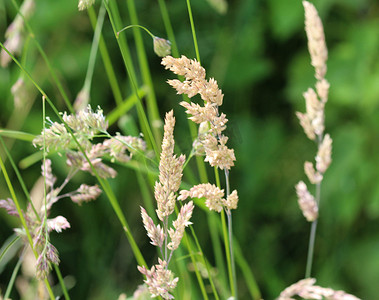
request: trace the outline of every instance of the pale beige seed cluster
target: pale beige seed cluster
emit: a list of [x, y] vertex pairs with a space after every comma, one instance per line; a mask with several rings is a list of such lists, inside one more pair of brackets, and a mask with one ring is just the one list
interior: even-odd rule
[[180, 191], [180, 195], [177, 200], [185, 200], [189, 197], [194, 198], [205, 198], [206, 200], [205, 204], [209, 209], [217, 212], [221, 212], [225, 208], [226, 210], [235, 209], [237, 208], [238, 198], [237, 191], [235, 190], [224, 200], [224, 190], [222, 190], [216, 186], [209, 183], [204, 184], [200, 184], [193, 187], [189, 191], [185, 190]]
[[174, 278], [174, 275], [171, 270], [167, 269], [167, 262], [158, 258], [158, 264], [152, 267], [150, 270], [143, 266], [143, 267], [138, 266], [138, 270], [144, 275], [146, 276], [146, 280], [144, 280], [148, 287], [152, 297], [160, 296], [165, 299], [172, 299], [174, 298], [172, 294], [170, 294], [175, 288], [179, 279], [178, 277]]
[[305, 218], [307, 219], [307, 221], [311, 222], [316, 220], [318, 216], [318, 206], [313, 196], [309, 192], [306, 185], [303, 181], [300, 181], [296, 186], [296, 190], [298, 198], [298, 202], [301, 209]]
[[140, 207], [141, 209], [141, 214], [144, 226], [151, 241], [151, 244], [160, 247], [162, 247], [164, 240], [164, 234], [163, 230], [159, 224], [155, 225], [151, 217], [147, 214], [146, 210], [142, 207]]
[[[303, 95], [305, 99], [306, 109], [306, 113], [297, 112], [296, 114], [308, 138], [318, 143], [318, 151], [315, 160], [315, 165], [311, 162], [305, 162], [304, 167], [305, 173], [312, 184], [318, 185], [322, 182], [324, 174], [331, 163], [332, 141], [329, 134], [325, 134], [325, 116], [324, 118], [325, 104], [327, 103], [329, 90], [329, 84], [325, 77], [327, 68], [326, 64], [328, 51], [327, 51], [322, 23], [313, 4], [303, 0], [303, 4], [305, 11], [305, 29], [308, 40], [308, 46], [311, 58], [311, 63], [315, 69], [315, 76], [317, 80], [315, 89], [309, 88]], [[300, 207], [308, 221], [313, 221], [317, 218], [318, 212], [318, 204], [308, 190], [304, 182], [300, 182], [296, 187]]]
[[174, 153], [174, 136], [173, 134], [175, 122], [173, 111], [166, 113], [164, 129], [164, 136], [162, 142], [159, 169], [159, 180], [155, 184], [155, 198], [157, 202], [157, 207], [156, 212], [158, 217], [162, 224], [155, 225], [152, 219], [147, 213], [145, 209], [141, 207], [141, 214], [144, 226], [152, 244], [160, 248], [160, 252], [162, 256], [159, 260], [157, 265], [153, 266], [150, 270], [144, 267], [138, 266], [138, 270], [146, 277], [145, 283], [147, 284], [150, 294], [154, 297], [160, 296], [165, 299], [173, 299], [171, 292], [176, 286], [178, 280], [168, 268], [173, 252], [178, 248], [183, 237], [185, 228], [192, 224], [190, 221], [194, 207], [192, 200], [182, 206], [178, 215], [171, 228], [168, 228], [169, 217], [173, 214], [177, 198], [177, 193], [181, 184], [183, 165], [185, 161], [185, 156], [181, 154], [178, 158]]
[[[32, 198], [35, 208], [29, 205], [26, 211], [20, 210], [25, 219], [26, 225], [30, 232], [34, 247], [38, 254], [37, 263], [35, 267], [36, 277], [40, 280], [44, 280], [49, 273], [53, 265], [57, 265], [60, 263], [58, 250], [51, 244], [50, 237], [50, 232], [55, 231], [59, 233], [68, 228], [70, 228], [70, 224], [66, 218], [62, 216], [57, 216], [53, 218], [49, 217], [53, 205], [61, 199], [69, 197], [75, 202], [79, 204], [93, 200], [99, 196], [101, 192], [97, 185], [93, 186], [82, 184], [77, 190], [60, 194], [67, 185], [75, 174], [77, 170], [70, 170], [69, 174], [60, 186], [55, 186], [57, 180], [52, 171], [52, 164], [49, 159], [45, 159], [42, 164], [41, 169], [42, 180], [36, 181], [35, 190], [43, 190], [45, 187], [46, 197], [46, 201], [43, 206], [43, 195], [38, 192]], [[15, 202], [11, 199], [0, 200], [0, 208], [6, 209], [9, 215], [20, 217], [19, 211], [16, 206]], [[21, 237], [23, 241], [27, 241], [25, 230], [19, 228], [15, 228], [15, 232]]]
[[92, 186], [90, 186], [86, 184], [81, 184], [79, 188], [70, 196], [71, 200], [79, 205], [92, 201], [98, 198], [101, 193], [101, 189], [96, 185]]
[[[107, 133], [108, 123], [100, 107], [94, 112], [89, 105], [83, 110], [79, 111], [75, 114], [67, 114], [66, 112], [61, 115], [64, 123], [52, 122], [48, 117], [47, 120], [50, 126], [42, 131], [41, 135], [37, 136], [33, 141], [33, 146], [48, 150], [53, 149], [66, 152], [67, 159], [67, 163], [70, 167], [74, 167], [83, 171], [89, 172], [94, 175], [94, 169], [101, 178], [114, 178], [117, 174], [116, 170], [102, 162], [103, 156], [110, 156], [112, 162], [117, 161], [121, 163], [126, 163], [131, 160], [133, 153], [146, 150], [146, 144], [144, 140], [138, 137], [127, 136], [123, 136], [118, 133], [112, 137]], [[105, 133], [110, 137], [99, 143], [95, 144], [91, 143], [98, 133]]]
[[313, 300], [329, 299], [332, 300], [361, 300], [355, 296], [342, 291], [336, 291], [330, 288], [326, 288], [319, 286], [315, 285], [316, 281], [314, 278], [310, 278], [301, 280], [282, 291], [277, 300], [294, 300], [300, 297], [304, 299]]
[[205, 79], [206, 74], [205, 69], [195, 60], [191, 60], [184, 56], [180, 58], [175, 58], [167, 56], [162, 59], [162, 64], [176, 74], [185, 77], [185, 81], [175, 80], [168, 80], [169, 84], [176, 89], [178, 94], [186, 94], [190, 98], [199, 94], [204, 102], [203, 106], [192, 102], [188, 103], [184, 101], [179, 104], [186, 108], [186, 113], [190, 115], [189, 119], [198, 124], [206, 122], [210, 125], [207, 133], [203, 135], [199, 141], [202, 145], [206, 155], [205, 159], [211, 166], [215, 166], [223, 170], [228, 170], [234, 165], [235, 157], [233, 149], [229, 149], [226, 145], [228, 138], [222, 133], [226, 128], [227, 119], [224, 113], [219, 114], [219, 108], [222, 104], [224, 96], [219, 88], [216, 80], [212, 78], [208, 80]]
[[156, 182], [155, 187], [155, 196], [158, 207], [156, 211], [159, 218], [162, 221], [173, 212], [175, 206], [176, 194], [180, 186], [182, 177], [182, 168], [185, 161], [185, 156], [181, 154], [178, 158], [174, 154], [174, 141], [173, 132], [175, 123], [175, 119], [173, 115], [173, 111], [166, 114], [164, 129], [164, 135], [162, 143], [162, 151], [160, 157], [159, 172], [159, 182]]
[[323, 135], [324, 129], [324, 108], [328, 98], [329, 88], [329, 84], [325, 77], [327, 67], [326, 63], [327, 59], [327, 50], [323, 28], [321, 20], [318, 15], [316, 8], [310, 3], [306, 1], [303, 1], [303, 5], [305, 10], [305, 29], [308, 40], [308, 46], [311, 58], [311, 63], [315, 69], [315, 76], [317, 80], [316, 86], [316, 90], [309, 88], [303, 95], [306, 102], [306, 113], [296, 113], [304, 130], [308, 137], [313, 140]]
[[168, 245], [167, 248], [173, 251], [177, 249], [178, 248], [184, 234], [185, 227], [187, 227], [192, 224], [189, 220], [190, 220], [194, 206], [192, 201], [191, 201], [183, 206], [182, 206], [179, 214], [177, 218], [173, 223], [173, 228], [170, 228], [168, 231], [171, 241]]
[[81, 11], [87, 9], [95, 3], [95, 0], [79, 0], [78, 5], [78, 9]]
[[324, 31], [322, 22], [314, 5], [307, 1], [303, 1], [303, 5], [305, 10], [305, 30], [307, 35], [308, 43], [308, 48], [310, 53], [312, 66], [315, 68], [316, 73], [316, 77], [318, 80], [322, 80], [326, 73], [327, 69], [326, 62], [328, 57], [328, 53], [325, 41]]

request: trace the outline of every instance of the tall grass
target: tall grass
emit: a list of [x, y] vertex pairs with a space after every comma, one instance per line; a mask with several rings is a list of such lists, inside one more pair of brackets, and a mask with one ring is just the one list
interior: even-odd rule
[[[338, 299], [357, 299], [352, 295], [315, 285], [312, 269], [316, 246], [316, 232], [321, 193], [321, 182], [331, 160], [331, 141], [329, 135], [324, 133], [324, 106], [328, 97], [329, 85], [325, 79], [327, 50], [321, 20], [312, 4], [305, 1], [307, 38], [317, 82], [315, 88], [304, 94], [307, 104], [306, 114], [297, 114], [308, 137], [316, 141], [318, 150], [315, 167], [306, 164], [305, 170], [311, 183], [315, 184], [316, 196], [312, 197], [303, 181], [296, 186], [300, 206], [306, 219], [312, 221], [305, 278], [301, 275], [264, 282], [270, 275], [271, 266], [259, 269], [259, 259], [249, 255], [261, 248], [270, 247], [267, 242], [252, 238], [243, 232], [258, 224], [247, 218], [251, 224], [240, 224], [238, 206], [254, 208], [242, 203], [263, 201], [239, 192], [238, 167], [239, 161], [249, 164], [237, 150], [243, 147], [236, 144], [243, 122], [232, 116], [234, 99], [220, 89], [223, 84], [204, 57], [210, 58], [208, 51], [198, 38], [205, 30], [197, 20], [203, 16], [202, 3], [190, 0], [173, 3], [159, 0], [154, 11], [160, 17], [151, 22], [138, 1], [79, 1], [80, 13], [72, 4], [66, 4], [67, 15], [73, 16], [75, 30], [84, 24], [92, 33], [83, 53], [76, 52], [74, 40], [70, 49], [73, 53], [66, 61], [60, 57], [61, 50], [48, 43], [49, 35], [58, 39], [68, 31], [48, 33], [35, 20], [44, 5], [60, 9], [59, 5], [25, 0], [22, 5], [12, 0], [4, 14], [17, 20], [8, 32], [5, 43], [1, 42], [3, 66], [11, 78], [14, 103], [6, 108], [14, 115], [20, 115], [19, 124], [10, 123], [0, 130], [2, 149], [0, 165], [7, 193], [3, 193], [0, 205], [10, 216], [4, 215], [10, 238], [4, 241], [0, 256], [0, 271], [5, 270], [0, 295], [7, 299], [57, 299], [148, 299], [152, 296], [162, 299], [262, 299], [266, 293], [286, 300], [296, 295], [306, 299], [317, 299], [322, 296]], [[185, 10], [186, 30], [177, 33], [178, 19], [172, 10]], [[226, 1], [208, 1], [222, 13], [226, 10]], [[254, 156], [250, 158], [257, 163], [248, 167], [253, 177], [258, 162]], [[222, 70], [215, 54], [214, 70]], [[85, 68], [85, 72], [71, 79], [67, 77]], [[230, 42], [220, 32], [221, 44]], [[37, 101], [27, 99], [33, 92]], [[86, 266], [80, 261], [82, 257], [88, 259]], [[15, 227], [15, 234], [9, 233], [9, 227]], [[242, 136], [243, 141], [250, 140], [250, 136]], [[240, 189], [260, 188], [254, 185]], [[162, 101], [162, 93], [170, 100]], [[276, 285], [272, 292], [266, 287]], [[33, 144], [33, 149], [21, 150]], [[296, 284], [284, 289], [294, 280]], [[92, 277], [98, 284], [91, 284]]]

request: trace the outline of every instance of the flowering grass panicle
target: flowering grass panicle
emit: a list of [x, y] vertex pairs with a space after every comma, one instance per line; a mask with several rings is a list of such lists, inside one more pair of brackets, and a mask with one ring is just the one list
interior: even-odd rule
[[53, 122], [48, 118], [46, 118], [51, 128], [44, 129], [39, 136], [36, 137], [33, 141], [33, 145], [36, 147], [45, 148], [48, 152], [51, 147], [56, 150], [68, 150], [72, 148], [79, 148], [73, 137], [75, 137], [83, 148], [86, 150], [92, 149], [92, 144], [88, 141], [93, 139], [99, 132], [105, 133], [108, 127], [108, 123], [105, 119], [103, 112], [99, 107], [95, 113], [89, 105], [86, 109], [79, 111], [76, 115], [63, 113], [62, 118], [64, 123]]
[[142, 207], [140, 207], [141, 209], [141, 214], [144, 226], [151, 241], [151, 244], [160, 247], [158, 248], [162, 248], [165, 236], [162, 228], [159, 224], [155, 225], [151, 217], [147, 214], [146, 210]]
[[223, 208], [228, 210], [237, 208], [238, 198], [237, 191], [235, 190], [225, 199], [223, 198], [225, 194], [223, 190], [212, 184], [208, 183], [204, 184], [200, 184], [192, 187], [189, 191], [185, 190], [180, 191], [180, 195], [177, 200], [185, 200], [189, 197], [194, 198], [205, 198], [206, 202], [205, 203], [209, 210], [213, 210], [217, 212], [221, 212]]
[[148, 286], [150, 292], [153, 297], [160, 296], [166, 299], [173, 299], [172, 290], [175, 288], [179, 278], [174, 278], [173, 274], [168, 268], [171, 259], [174, 251], [178, 248], [183, 236], [185, 228], [192, 224], [189, 220], [191, 218], [194, 206], [192, 201], [182, 206], [172, 228], [168, 228], [169, 217], [173, 214], [177, 198], [177, 193], [181, 183], [183, 166], [185, 159], [184, 154], [177, 157], [174, 154], [174, 145], [175, 145], [173, 133], [175, 122], [172, 110], [166, 114], [164, 129], [164, 135], [162, 143], [159, 167], [159, 180], [155, 184], [155, 197], [158, 207], [156, 210], [157, 215], [162, 224], [155, 225], [152, 219], [143, 207], [141, 207], [141, 214], [144, 226], [150, 239], [152, 245], [159, 247], [163, 259], [159, 258], [158, 264], [154, 266], [149, 270], [144, 266], [138, 266], [138, 269], [146, 278], [145, 282]]
[[332, 300], [361, 300], [355, 296], [341, 291], [336, 291], [330, 288], [326, 288], [319, 286], [315, 285], [316, 279], [312, 278], [308, 278], [299, 281], [296, 283], [288, 287], [283, 291], [282, 291], [277, 300], [294, 300], [300, 297], [304, 299], [313, 300], [329, 299]]
[[316, 73], [316, 77], [318, 80], [322, 80], [326, 73], [327, 68], [326, 63], [328, 57], [328, 53], [326, 45], [324, 31], [322, 22], [314, 5], [307, 1], [303, 1], [303, 4], [305, 12], [305, 29], [308, 41], [308, 48], [310, 53], [312, 66], [315, 68]]
[[171, 241], [172, 242], [168, 243], [167, 248], [172, 251], [176, 250], [178, 248], [184, 234], [185, 227], [187, 227], [192, 224], [189, 220], [190, 220], [194, 206], [192, 201], [191, 201], [183, 206], [182, 206], [177, 218], [173, 223], [173, 228], [170, 228], [168, 231]]
[[155, 196], [158, 207], [156, 211], [159, 218], [162, 221], [173, 212], [175, 206], [176, 198], [175, 194], [179, 189], [182, 177], [182, 170], [185, 159], [184, 154], [177, 157], [174, 154], [174, 144], [173, 132], [175, 123], [175, 119], [171, 110], [166, 116], [164, 128], [164, 135], [162, 143], [162, 151], [160, 156], [159, 171], [159, 182], [156, 182], [155, 187]]
[[[327, 51], [322, 23], [314, 6], [307, 1], [303, 1], [303, 5], [305, 10], [305, 29], [308, 40], [308, 46], [311, 58], [311, 64], [315, 67], [316, 89], [309, 88], [303, 95], [306, 103], [306, 113], [297, 112], [296, 114], [308, 138], [317, 142], [318, 146], [318, 151], [315, 160], [315, 165], [311, 162], [305, 162], [304, 166], [304, 170], [310, 182], [318, 187], [321, 183], [324, 175], [331, 162], [332, 140], [329, 134], [324, 134], [325, 126], [325, 120], [324, 113], [325, 105], [328, 99], [329, 84], [325, 78], [327, 68], [326, 63], [328, 50]], [[308, 191], [304, 182], [300, 182], [296, 187], [299, 205], [304, 215], [308, 221], [313, 221], [317, 218], [315, 205], [319, 206], [319, 194], [315, 199]]]
[[300, 181], [296, 186], [296, 190], [298, 198], [298, 202], [301, 209], [305, 218], [307, 219], [307, 221], [311, 222], [317, 219], [318, 215], [318, 207], [314, 197], [309, 192], [306, 185], [303, 181]]
[[172, 80], [167, 80], [169, 84], [176, 89], [178, 94], [187, 94], [190, 99], [199, 93], [204, 103], [204, 107], [192, 102], [188, 103], [183, 100], [180, 104], [187, 109], [186, 113], [190, 115], [189, 119], [198, 124], [205, 122], [210, 123], [210, 128], [207, 134], [204, 134], [200, 141], [204, 147], [206, 156], [205, 161], [209, 162], [210, 166], [215, 166], [223, 170], [228, 170], [234, 165], [235, 157], [233, 149], [229, 149], [226, 145], [228, 138], [222, 133], [226, 128], [227, 119], [224, 113], [220, 115], [218, 109], [222, 104], [224, 96], [219, 88], [216, 80], [212, 78], [208, 80], [205, 79], [206, 74], [205, 69], [195, 60], [191, 60], [184, 56], [180, 58], [175, 58], [167, 56], [162, 59], [162, 64], [173, 72], [178, 75], [184, 76], [185, 80], [182, 82], [176, 79]]
[[143, 267], [138, 266], [138, 270], [144, 275], [146, 276], [146, 280], [143, 281], [147, 284], [152, 297], [160, 296], [165, 299], [174, 299], [174, 295], [170, 294], [175, 288], [180, 278], [174, 276], [171, 270], [167, 269], [168, 263], [158, 257], [158, 264], [152, 267], [150, 270]]
[[[52, 122], [49, 118], [48, 120], [50, 127], [42, 131], [41, 135], [37, 136], [32, 142], [35, 147], [45, 148], [48, 153], [52, 149], [65, 152], [67, 157], [67, 165], [95, 175], [95, 170], [101, 178], [112, 178], [116, 177], [117, 173], [113, 168], [103, 163], [102, 159], [109, 156], [112, 162], [117, 161], [121, 163], [125, 163], [129, 162], [133, 154], [141, 151], [145, 151], [146, 147], [145, 141], [139, 137], [123, 136], [117, 132], [115, 136], [110, 136], [107, 131], [108, 123], [100, 107], [94, 112], [89, 105], [87, 108], [74, 114], [63, 113], [62, 119], [65, 123]], [[107, 137], [101, 143], [93, 144], [92, 141], [100, 133]]]
[[[54, 187], [57, 180], [52, 171], [52, 165], [51, 160], [46, 159], [41, 167], [41, 174], [44, 180], [44, 185], [46, 189], [46, 198], [44, 202], [39, 199], [35, 199], [36, 203], [40, 203], [40, 207], [37, 211], [33, 203], [29, 203], [26, 211], [20, 210], [25, 219], [28, 231], [30, 232], [34, 247], [38, 254], [36, 269], [36, 277], [39, 279], [44, 279], [50, 271], [53, 264], [58, 265], [60, 261], [58, 251], [50, 242], [50, 234], [53, 230], [60, 234], [64, 230], [70, 228], [70, 224], [66, 218], [60, 215], [53, 218], [49, 218], [53, 204], [64, 198], [71, 197], [72, 201], [79, 204], [95, 199], [100, 195], [101, 191], [97, 186], [90, 186], [83, 184], [75, 191], [66, 193], [61, 195], [60, 193], [76, 173], [76, 171], [71, 171], [65, 180], [59, 187]], [[21, 218], [12, 199], [0, 200], [0, 208], [6, 209], [9, 214]], [[15, 231], [23, 240], [26, 248], [28, 245], [27, 235], [25, 228], [16, 228]], [[45, 189], [42, 185], [40, 188]]]
[[79, 188], [75, 191], [74, 191], [70, 197], [72, 201], [80, 205], [84, 202], [87, 202], [95, 200], [101, 193], [101, 190], [97, 185], [91, 186], [85, 184], [81, 184]]
[[[237, 190], [230, 193], [229, 176], [229, 171], [234, 164], [235, 158], [234, 150], [227, 147], [228, 137], [224, 133], [228, 120], [225, 114], [219, 112], [219, 108], [222, 104], [224, 95], [218, 85], [217, 81], [213, 78], [206, 80], [206, 71], [198, 61], [189, 59], [183, 55], [181, 58], [175, 58], [167, 56], [162, 59], [162, 65], [176, 74], [184, 77], [184, 82], [176, 79], [167, 81], [176, 90], [178, 94], [186, 94], [190, 99], [199, 93], [205, 104], [202, 106], [196, 103], [183, 101], [179, 103], [185, 108], [190, 120], [199, 125], [199, 134], [197, 139], [193, 143], [193, 153], [200, 156], [204, 151], [205, 155], [204, 161], [209, 163], [213, 167], [223, 170], [225, 175], [226, 189], [226, 199], [224, 199], [224, 191], [214, 185], [208, 183], [196, 185], [188, 191], [182, 191], [180, 195], [179, 199], [183, 200], [189, 197], [205, 198], [207, 207], [220, 213], [224, 210], [227, 216], [227, 231], [228, 241], [224, 241], [228, 249], [228, 267], [231, 275], [230, 282], [232, 297], [237, 298], [237, 291], [235, 287], [237, 286], [234, 258], [232, 231], [232, 215], [231, 210], [237, 208], [238, 200]], [[226, 226], [224, 230], [226, 234]]]

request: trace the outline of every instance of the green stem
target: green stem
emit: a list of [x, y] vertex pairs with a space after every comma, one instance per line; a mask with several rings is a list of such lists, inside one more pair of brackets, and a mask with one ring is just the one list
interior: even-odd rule
[[[147, 109], [149, 120], [152, 125], [155, 138], [157, 142], [161, 140], [161, 131], [159, 125], [161, 120], [160, 117], [153, 82], [151, 76], [150, 70], [142, 37], [141, 33], [136, 27], [133, 31], [135, 41], [137, 50], [137, 54], [141, 72], [142, 77], [144, 84], [149, 87], [149, 92], [147, 95]], [[126, 1], [131, 21], [131, 23], [136, 25], [140, 23], [139, 22], [134, 0], [128, 0]]]
[[169, 16], [165, 0], [158, 0], [159, 5], [164, 24], [166, 30], [167, 36], [171, 43], [171, 47], [172, 51], [174, 57], [179, 57], [179, 53], [174, 33], [171, 22]]
[[40, 217], [36, 210], [36, 209], [33, 203], [27, 190], [26, 186], [18, 169], [6, 146], [2, 137], [0, 135], [0, 141], [6, 154], [8, 159], [11, 164], [14, 171], [17, 177], [25, 195], [26, 195], [28, 201], [38, 221], [40, 221]]
[[56, 265], [54, 265], [54, 268], [61, 286], [64, 297], [65, 295], [65, 300], [70, 300], [70, 298], [66, 287], [61, 273], [59, 267]]
[[[31, 236], [30, 232], [27, 226], [23, 213], [19, 204], [19, 202], [14, 190], [6, 169], [2, 159], [0, 158], [0, 167], [1, 169], [6, 182], [13, 201], [16, 207], [17, 212], [18, 212], [21, 223], [25, 231], [27, 238], [27, 239], [36, 259], [38, 258], [38, 254], [36, 250], [34, 249], [33, 244], [33, 240]], [[44, 281], [50, 297], [52, 300], [56, 299], [53, 293], [50, 285], [47, 279], [44, 280]]]
[[211, 285], [212, 290], [216, 300], [220, 298], [219, 297], [213, 281], [211, 272], [210, 271], [209, 264], [206, 259], [203, 252], [199, 242], [195, 233], [194, 229], [191, 227], [192, 236], [193, 236], [195, 243], [199, 253], [201, 253], [202, 262], [207, 270], [208, 275], [209, 277], [209, 281]]
[[118, 37], [120, 33], [130, 28], [131, 28], [135, 27], [140, 28], [144, 30], [154, 39], [155, 37], [148, 29], [143, 26], [139, 25], [131, 25], [124, 27], [124, 28], [117, 32], [117, 37]]
[[120, 49], [128, 75], [130, 79], [133, 91], [139, 101], [136, 102], [137, 111], [141, 125], [141, 129], [147, 139], [147, 143], [152, 147], [155, 153], [157, 159], [159, 160], [159, 154], [160, 152], [155, 140], [152, 132], [142, 104], [142, 100], [139, 98], [137, 85], [136, 74], [131, 62], [130, 54], [125, 40], [121, 34], [117, 39], [117, 31], [116, 26], [119, 27], [120, 21], [121, 23], [116, 4], [114, 1], [110, 1], [110, 7], [105, 1], [105, 3], [112, 27]]
[[234, 287], [233, 280], [233, 275], [230, 251], [229, 238], [227, 222], [225, 218], [225, 212], [223, 209], [221, 212], [221, 220], [223, 237], [226, 257], [228, 270], [229, 282], [230, 288], [233, 295], [234, 295], [234, 290], [233, 292]]
[[232, 215], [230, 210], [227, 210], [226, 214], [227, 216], [228, 227], [229, 247], [229, 252], [230, 258], [228, 261], [228, 263], [229, 261], [231, 266], [228, 266], [228, 268], [231, 268], [232, 275], [232, 279], [231, 284], [230, 282], [232, 295], [234, 298], [236, 300], [238, 299], [237, 294], [237, 286], [235, 265], [233, 247], [233, 241], [232, 222]]
[[[310, 234], [308, 250], [306, 267], [305, 278], [309, 278], [311, 275], [313, 260], [315, 244], [316, 233], [318, 221], [318, 219], [317, 219], [312, 222]], [[315, 200], [318, 208], [319, 208], [321, 195], [321, 182], [316, 183], [316, 191]], [[317, 136], [318, 150], [322, 144], [323, 138], [322, 134], [319, 134], [321, 135], [317, 135]]]
[[257, 300], [258, 300], [262, 299], [260, 291], [254, 276], [251, 269], [251, 265], [248, 263], [243, 254], [236, 239], [234, 239], [234, 247], [236, 262], [238, 264], [239, 268], [241, 271], [246, 282], [247, 287], [250, 293], [252, 299]]
[[[84, 91], [89, 97], [90, 92], [96, 58], [99, 45], [100, 38], [104, 20], [106, 11], [104, 6], [103, 2], [100, 8], [95, 30], [92, 44], [90, 54], [86, 76], [84, 84], [82, 91]], [[88, 103], [83, 103], [77, 102], [79, 103], [75, 103], [76, 109], [81, 109], [87, 106]], [[91, 6], [92, 10], [94, 9]], [[88, 99], [84, 100], [88, 101]]]
[[186, 0], [187, 2], [187, 7], [190, 21], [192, 34], [193, 38], [194, 45], [195, 49], [196, 56], [199, 63], [201, 64], [200, 55], [198, 47], [198, 45], [194, 23], [191, 6], [190, 1], [191, 0]]
[[[228, 224], [229, 247], [230, 260], [232, 272], [231, 290], [235, 300], [239, 299], [238, 298], [237, 280], [236, 275], [235, 264], [233, 246], [233, 241], [232, 220], [232, 214], [230, 209], [227, 209], [226, 212]], [[226, 187], [226, 196], [227, 198], [230, 194], [229, 172], [229, 171], [225, 169], [224, 171], [225, 175]]]
[[[14, 237], [6, 246], [4, 244], [2, 248], [4, 248], [4, 249], [0, 255], [0, 262], [1, 262], [3, 258], [8, 251], [16, 242], [20, 240], [20, 236], [19, 236], [14, 233], [13, 235]], [[9, 239], [8, 237], [8, 240], [4, 243], [7, 243]], [[5, 248], [3, 247], [5, 246]]]
[[190, 257], [194, 268], [195, 274], [199, 284], [202, 295], [204, 300], [207, 300], [208, 298], [203, 279], [199, 270], [197, 266], [197, 261], [195, 258], [194, 253], [190, 244], [189, 239], [186, 233], [184, 233], [184, 243], [187, 248], [189, 252]]
[[[103, 38], [102, 34], [100, 33], [99, 47], [102, 58], [107, 75], [117, 106], [121, 105], [123, 101], [123, 99], [119, 85], [112, 64], [106, 45]], [[93, 29], [95, 30], [97, 22], [97, 20], [95, 12], [93, 7], [92, 6], [87, 9], [87, 10]]]
[[[316, 232], [318, 223], [318, 219], [317, 219], [312, 222], [311, 227], [309, 242], [307, 258], [306, 270], [305, 274], [305, 278], [310, 278], [311, 276], [314, 252], [315, 244]], [[319, 208], [320, 199], [321, 187], [321, 183], [317, 183], [316, 186], [316, 201]]]
[[[28, 191], [20, 173], [17, 167], [14, 162], [14, 161], [9, 152], [2, 138], [3, 137], [0, 137], [0, 141], [2, 144], [4, 150], [5, 150], [7, 157], [11, 164], [15, 172], [20, 184], [27, 199], [32, 208], [37, 220], [41, 221], [40, 217], [35, 208], [33, 202], [32, 202]], [[60, 280], [60, 284], [63, 292], [67, 294], [65, 294], [67, 300], [71, 299], [70, 298], [67, 293], [67, 290], [63, 281]], [[54, 265], [54, 267], [57, 273], [59, 278], [60, 271], [58, 266]], [[0, 256], [0, 260], [1, 262], [1, 258]]]
[[18, 272], [21, 266], [23, 259], [23, 254], [22, 254], [19, 259], [14, 269], [13, 270], [10, 280], [7, 287], [6, 291], [4, 295], [4, 299], [9, 299], [10, 294], [12, 290], [14, 283], [15, 280]]

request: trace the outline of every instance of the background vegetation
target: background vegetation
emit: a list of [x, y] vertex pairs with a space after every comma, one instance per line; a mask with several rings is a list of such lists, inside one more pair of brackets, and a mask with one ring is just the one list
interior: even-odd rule
[[[231, 174], [231, 186], [239, 191], [239, 208], [233, 214], [234, 232], [265, 299], [273, 299], [286, 287], [304, 276], [310, 224], [306, 222], [297, 205], [294, 185], [304, 178], [303, 161], [312, 159], [316, 148], [305, 136], [293, 113], [304, 110], [303, 92], [314, 83], [303, 27], [303, 9], [300, 0], [248, 0], [230, 1], [226, 14], [219, 14], [207, 1], [193, 0], [192, 5], [201, 59], [208, 76], [216, 78], [225, 95], [222, 109], [229, 118], [229, 145], [235, 149], [237, 163]], [[313, 274], [321, 285], [345, 290], [363, 299], [376, 299], [378, 294], [379, 262], [379, 50], [379, 2], [366, 0], [319, 0], [314, 2], [323, 21], [329, 53], [327, 78], [331, 85], [329, 100], [326, 107], [326, 127], [333, 140], [333, 162], [326, 174], [323, 186]], [[97, 201], [79, 207], [68, 200], [54, 206], [55, 212], [66, 216], [72, 228], [51, 238], [60, 253], [62, 274], [71, 278], [73, 286], [70, 292], [72, 299], [116, 299], [121, 292], [131, 293], [142, 281], [128, 243], [108, 201], [102, 196]], [[72, 102], [83, 85], [88, 63], [93, 31], [87, 12], [78, 12], [76, 1], [45, 1], [37, 1], [34, 17], [30, 20], [36, 39], [40, 42]], [[39, 134], [42, 127], [41, 96], [32, 85], [22, 110], [15, 112], [13, 98], [10, 89], [20, 74], [20, 69], [13, 63], [7, 68], [0, 68], [0, 127]], [[184, 111], [178, 104], [180, 97], [164, 82], [173, 76], [160, 65], [160, 60], [153, 52], [151, 38], [143, 32], [143, 39], [158, 101], [160, 116], [173, 107], [178, 123], [175, 133], [179, 147], [187, 154], [192, 146]], [[119, 177], [110, 181], [141, 249], [147, 259], [153, 261], [155, 253], [146, 236], [139, 213], [142, 200], [134, 170], [118, 167]], [[185, 1], [166, 0], [180, 53], [194, 59], [195, 54]], [[68, 109], [52, 81], [47, 68], [35, 46], [31, 44], [24, 59], [28, 70], [62, 112]], [[106, 115], [116, 106], [100, 55], [97, 56], [91, 93], [91, 107], [101, 106]], [[124, 98], [132, 93], [118, 47], [109, 22], [106, 16], [103, 33]], [[140, 23], [158, 36], [166, 37], [158, 1], [138, 0], [136, 4]], [[17, 163], [37, 151], [31, 144], [13, 139], [6, 139], [12, 155]], [[209, 236], [204, 212], [196, 210], [193, 223], [205, 253], [211, 255], [212, 251], [206, 247]], [[0, 37], [3, 42], [4, 32], [17, 13], [10, 1], [0, 1]], [[16, 219], [1, 211], [0, 244], [4, 243], [18, 224]], [[40, 175], [40, 163], [20, 169], [27, 186], [31, 188]], [[0, 266], [0, 288], [4, 290], [17, 259]], [[66, 174], [63, 158], [52, 156], [54, 172], [62, 180]], [[117, 1], [124, 26], [131, 24], [126, 1]], [[138, 71], [138, 62], [132, 31], [125, 31], [127, 38]], [[124, 116], [110, 131], [128, 130]], [[0, 199], [10, 196], [3, 178], [0, 182]], [[72, 185], [95, 180], [82, 174], [74, 178]], [[246, 285], [241, 280], [239, 288], [241, 299], [246, 299]], [[18, 195], [22, 193], [15, 176], [11, 172]], [[129, 117], [137, 119], [134, 107], [128, 113]], [[98, 0], [94, 9], [99, 9]]]

